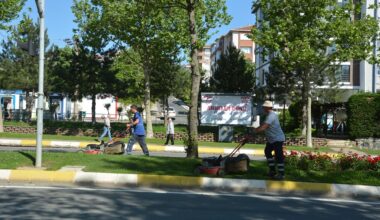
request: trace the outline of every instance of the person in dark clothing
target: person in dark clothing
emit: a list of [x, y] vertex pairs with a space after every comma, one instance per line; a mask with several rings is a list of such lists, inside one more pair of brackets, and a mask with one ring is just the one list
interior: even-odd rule
[[[285, 141], [285, 136], [281, 128], [277, 114], [272, 110], [273, 106], [271, 101], [265, 101], [263, 105], [264, 112], [267, 116], [265, 122], [259, 127], [255, 129], [255, 132], [260, 132], [265, 131], [266, 139], [267, 141], [265, 149], [265, 156], [266, 156], [269, 168], [269, 177], [279, 180], [283, 180], [285, 176], [285, 171], [283, 149], [283, 144]], [[275, 158], [272, 154], [272, 151], [275, 151]], [[277, 165], [278, 174], [276, 174], [276, 163]]]

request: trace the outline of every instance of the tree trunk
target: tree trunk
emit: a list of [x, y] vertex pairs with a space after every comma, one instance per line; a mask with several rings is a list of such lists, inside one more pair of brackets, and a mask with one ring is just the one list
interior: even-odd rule
[[150, 71], [147, 65], [144, 65], [144, 70], [145, 84], [144, 88], [145, 92], [144, 102], [146, 115], [146, 137], [149, 138], [153, 138], [153, 129], [152, 125], [151, 108], [151, 98], [150, 79]]
[[164, 126], [167, 126], [167, 122], [168, 116], [166, 109], [167, 104], [166, 100], [167, 100], [165, 96], [164, 96], [162, 100], [162, 104], [163, 108], [162, 111], [164, 115]]
[[26, 110], [27, 114], [26, 117], [26, 121], [30, 122], [31, 120], [32, 115], [32, 111], [34, 100], [34, 92], [33, 90], [32, 95], [31, 97], [29, 91], [26, 91]]
[[312, 128], [311, 123], [312, 125], [312, 111], [311, 107], [312, 103], [311, 96], [311, 91], [309, 87], [309, 89], [307, 99], [307, 132], [306, 139], [307, 147], [313, 147], [312, 142]]
[[76, 121], [78, 121], [79, 117], [78, 104], [79, 90], [78, 92], [79, 88], [79, 85], [76, 85], [76, 87], [74, 95], [74, 101], [73, 99], [74, 103], [73, 114], [72, 118]]
[[0, 102], [0, 133], [3, 133], [4, 132], [3, 119], [3, 106]]
[[197, 36], [197, 32], [195, 14], [195, 4], [196, 4], [195, 0], [187, 0], [187, 9], [189, 21], [189, 29], [191, 37], [191, 51], [190, 49], [191, 63], [192, 86], [191, 95], [191, 100], [189, 114], [189, 120], [188, 137], [189, 139], [187, 149], [187, 157], [194, 158], [198, 158], [198, 101], [200, 82], [200, 75], [198, 59], [197, 40], [198, 42]]
[[169, 97], [170, 96], [166, 96], [165, 103], [166, 108], [165, 106], [167, 118], [169, 118], [169, 99], [168, 101]]
[[302, 122], [301, 120], [302, 137], [306, 137], [307, 133], [307, 104], [308, 100], [307, 98], [308, 94], [307, 87], [307, 82], [304, 81], [303, 83], [302, 94]]
[[92, 113], [92, 123], [95, 124], [96, 122], [96, 95], [94, 94], [91, 96], [92, 100], [92, 109], [91, 107]]
[[71, 118], [75, 120], [73, 121], [77, 121], [79, 119], [78, 104], [76, 100], [74, 101], [73, 114]]

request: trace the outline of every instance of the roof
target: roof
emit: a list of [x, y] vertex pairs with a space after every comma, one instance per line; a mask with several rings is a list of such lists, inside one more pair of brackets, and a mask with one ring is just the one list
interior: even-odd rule
[[229, 30], [232, 31], [251, 31], [253, 27], [254, 28], [256, 26], [253, 25], [249, 25], [247, 26], [241, 27]]

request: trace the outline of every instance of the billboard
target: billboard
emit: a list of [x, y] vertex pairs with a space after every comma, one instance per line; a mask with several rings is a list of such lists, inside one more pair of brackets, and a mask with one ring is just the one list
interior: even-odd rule
[[234, 94], [212, 93], [201, 93], [201, 124], [218, 125], [252, 125], [252, 96], [248, 94]]

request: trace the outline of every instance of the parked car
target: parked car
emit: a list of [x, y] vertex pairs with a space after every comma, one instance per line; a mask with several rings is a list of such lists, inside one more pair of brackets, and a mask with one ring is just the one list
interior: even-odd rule
[[165, 114], [169, 113], [168, 114], [168, 117], [176, 117], [176, 112], [174, 108], [172, 107], [168, 107], [170, 108], [165, 108], [165, 112], [164, 110], [161, 114], [164, 118]]

